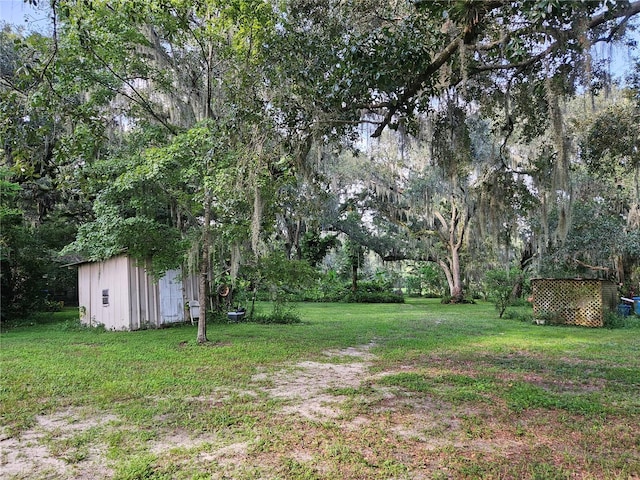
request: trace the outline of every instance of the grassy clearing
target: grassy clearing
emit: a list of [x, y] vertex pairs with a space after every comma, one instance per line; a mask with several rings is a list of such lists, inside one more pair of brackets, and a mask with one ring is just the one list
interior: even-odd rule
[[640, 478], [640, 319], [631, 320], [626, 328], [616, 330], [537, 326], [512, 320], [499, 320], [491, 304], [444, 306], [433, 300], [412, 300], [400, 305], [302, 304], [297, 307], [304, 323], [292, 325], [224, 324], [209, 327], [210, 346], [197, 346], [195, 326], [136, 332], [104, 332], [71, 330], [64, 313], [2, 334], [0, 400], [2, 427], [0, 466], [13, 478], [77, 478], [90, 472], [115, 479], [280, 478], [284, 479], [405, 478]]

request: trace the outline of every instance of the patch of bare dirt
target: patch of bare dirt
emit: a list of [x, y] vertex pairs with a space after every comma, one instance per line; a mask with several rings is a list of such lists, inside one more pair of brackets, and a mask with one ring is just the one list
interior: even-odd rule
[[[270, 385], [261, 389], [273, 398], [284, 400], [286, 404], [282, 410], [283, 415], [295, 414], [311, 420], [320, 421], [339, 418], [342, 414], [341, 405], [346, 398], [342, 395], [329, 393], [333, 390], [348, 388], [358, 388], [367, 377], [367, 373], [372, 361], [375, 357], [369, 351], [375, 344], [371, 344], [359, 347], [351, 347], [340, 350], [332, 350], [324, 352], [328, 362], [320, 362], [304, 361], [270, 375], [258, 374], [253, 379], [257, 381], [268, 381]], [[338, 359], [339, 363], [331, 362]]]
[[[104, 427], [116, 432], [127, 428], [117, 416], [92, 413], [76, 408], [36, 417], [34, 426], [17, 437], [0, 440], [0, 466], [3, 478], [18, 480], [44, 478], [78, 479], [110, 478], [113, 474], [105, 455], [106, 447], [97, 439], [88, 442], [80, 453], [72, 438], [80, 438], [92, 429]], [[281, 370], [272, 374], [261, 373], [255, 376], [256, 391], [235, 392], [243, 395], [256, 396], [259, 391], [277, 399], [284, 400], [281, 415], [316, 421], [337, 420], [343, 415], [341, 405], [347, 397], [339, 394], [331, 394], [331, 390], [347, 388], [358, 388], [367, 377], [367, 372], [375, 356], [369, 352], [373, 344], [325, 352], [326, 362], [307, 361], [285, 367]], [[191, 461], [204, 464], [211, 463], [222, 466], [239, 466], [246, 461], [248, 445], [245, 441], [221, 446], [221, 442], [214, 435], [182, 431], [173, 431], [161, 434], [147, 443], [148, 452], [159, 456], [164, 453], [179, 450], [200, 450]], [[200, 397], [186, 398], [185, 402], [199, 402], [210, 403], [212, 408], [233, 393], [226, 391], [212, 397]], [[345, 428], [356, 429], [370, 422], [366, 417], [360, 416], [345, 422]], [[300, 452], [301, 460], [311, 456], [309, 452]], [[201, 448], [205, 445], [211, 445], [215, 448]]]
[[109, 478], [112, 474], [106, 463], [99, 445], [88, 445], [80, 452], [70, 440], [75, 436], [80, 436], [92, 429], [116, 421], [117, 417], [110, 415], [90, 415], [79, 409], [68, 409], [51, 415], [40, 415], [35, 418], [35, 425], [16, 438], [7, 438], [0, 440], [0, 468], [3, 478], [13, 479], [62, 478], [84, 479]]
[[[503, 413], [500, 405], [465, 403], [454, 405], [436, 397], [377, 385], [377, 379], [390, 374], [418, 369], [436, 377], [444, 371], [474, 376], [474, 372], [459, 364], [433, 359], [420, 366], [400, 366], [395, 372], [370, 373], [376, 358], [372, 351], [373, 344], [325, 352], [322, 359], [281, 366], [280, 370], [257, 373], [251, 390], [222, 389], [209, 396], [183, 398], [186, 404], [213, 410], [238, 395], [259, 401], [266, 396], [278, 400], [278, 411], [264, 415], [265, 424], [256, 427], [262, 437], [235, 435], [231, 429], [213, 432], [171, 428], [159, 429], [135, 454], [149, 453], [157, 458], [159, 467], [206, 472], [213, 478], [298, 478], [292, 472], [313, 472], [319, 477], [346, 478], [382, 478], [432, 478], [436, 474], [443, 478], [455, 478], [454, 469], [464, 470], [468, 462], [501, 462], [506, 466], [518, 460], [526, 473], [528, 455], [536, 458], [565, 441], [573, 425], [564, 425], [566, 432], [558, 433], [559, 420], [549, 419], [548, 412], [530, 413], [515, 419]], [[106, 446], [98, 434], [80, 451], [71, 440], [96, 432], [125, 432], [130, 426], [116, 416], [75, 408], [37, 417], [34, 426], [17, 437], [0, 439], [0, 472], [3, 479], [80, 479], [111, 478], [114, 473], [106, 456]], [[616, 438], [628, 438], [627, 445], [633, 445], [635, 428], [622, 426]], [[531, 373], [523, 378], [530, 382], [546, 380]], [[579, 459], [583, 452], [575, 449], [567, 452]], [[586, 439], [574, 438], [576, 445], [586, 444]], [[158, 424], [171, 424], [158, 417]]]

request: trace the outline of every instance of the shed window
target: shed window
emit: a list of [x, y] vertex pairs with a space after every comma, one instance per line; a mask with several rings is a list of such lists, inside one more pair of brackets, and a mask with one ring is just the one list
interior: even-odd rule
[[102, 289], [102, 302], [103, 306], [108, 306], [109, 304], [109, 291], [108, 289], [104, 289], [103, 291]]

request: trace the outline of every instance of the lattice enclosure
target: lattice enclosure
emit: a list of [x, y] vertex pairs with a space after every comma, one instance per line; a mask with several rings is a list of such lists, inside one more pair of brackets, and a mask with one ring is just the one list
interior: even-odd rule
[[539, 319], [552, 323], [593, 327], [603, 327], [606, 312], [615, 310], [617, 303], [617, 288], [612, 282], [595, 279], [532, 279], [534, 318]]

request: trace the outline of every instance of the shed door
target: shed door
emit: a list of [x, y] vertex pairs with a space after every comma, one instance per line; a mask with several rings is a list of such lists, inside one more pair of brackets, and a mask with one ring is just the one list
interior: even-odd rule
[[180, 271], [176, 270], [171, 270], [166, 273], [159, 281], [160, 309], [161, 324], [180, 322], [183, 321], [183, 317], [184, 313], [183, 309], [182, 286]]

